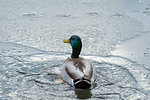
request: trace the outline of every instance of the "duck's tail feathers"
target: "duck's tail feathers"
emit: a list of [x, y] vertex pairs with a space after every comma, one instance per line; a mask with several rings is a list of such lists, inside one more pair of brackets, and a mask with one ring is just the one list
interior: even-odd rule
[[91, 81], [87, 79], [86, 80], [83, 76], [83, 78], [74, 80], [74, 84], [75, 88], [80, 89], [89, 89], [91, 86]]

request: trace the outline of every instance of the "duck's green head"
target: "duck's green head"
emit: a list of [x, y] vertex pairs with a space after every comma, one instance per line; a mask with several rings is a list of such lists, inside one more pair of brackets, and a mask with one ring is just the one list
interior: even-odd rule
[[79, 58], [79, 56], [82, 46], [81, 38], [79, 36], [75, 35], [74, 35], [72, 36], [71, 37], [71, 38], [67, 40], [64, 40], [64, 43], [70, 43], [72, 47], [73, 51], [71, 57], [72, 58]]

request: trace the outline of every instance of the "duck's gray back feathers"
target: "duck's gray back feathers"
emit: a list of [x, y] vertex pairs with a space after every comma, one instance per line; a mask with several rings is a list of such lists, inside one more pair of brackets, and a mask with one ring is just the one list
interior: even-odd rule
[[65, 69], [68, 75], [73, 79], [74, 79], [74, 80], [83, 78], [83, 77], [90, 80], [92, 76], [93, 70], [91, 64], [84, 59], [82, 58], [78, 58], [72, 59], [68, 58], [65, 63], [66, 63]]

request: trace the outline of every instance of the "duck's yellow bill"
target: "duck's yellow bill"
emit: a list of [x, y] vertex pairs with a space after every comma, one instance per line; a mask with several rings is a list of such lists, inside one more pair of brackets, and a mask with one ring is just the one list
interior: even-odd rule
[[69, 38], [68, 40], [64, 40], [64, 43], [70, 43], [70, 42]]

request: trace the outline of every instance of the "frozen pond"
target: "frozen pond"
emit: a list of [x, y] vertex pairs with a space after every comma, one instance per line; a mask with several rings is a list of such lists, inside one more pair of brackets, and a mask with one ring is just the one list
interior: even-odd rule
[[[67, 100], [73, 100], [85, 98], [92, 100], [102, 99], [111, 100], [148, 100], [150, 96], [150, 41], [148, 37], [150, 37], [149, 23], [150, 21], [150, 0], [75, 0], [4, 0], [0, 0], [0, 73], [0, 99], [3, 100]], [[61, 83], [56, 76], [60, 74], [60, 67], [66, 58], [70, 56], [71, 51], [71, 47], [63, 43], [62, 40], [69, 38], [72, 34], [77, 34], [82, 38], [83, 44], [83, 48], [81, 54], [81, 56], [89, 60], [97, 70], [97, 78], [96, 85], [91, 91], [81, 91], [75, 90], [66, 83]]]

